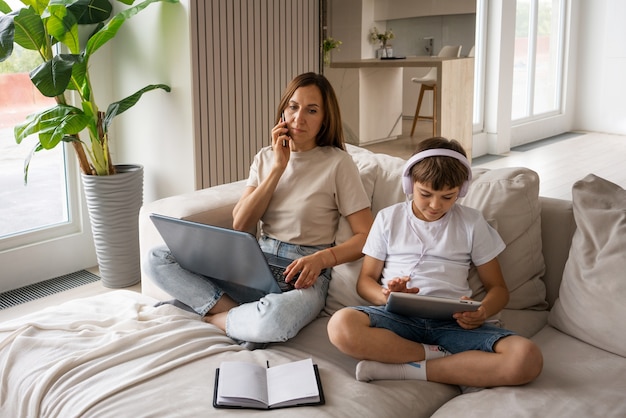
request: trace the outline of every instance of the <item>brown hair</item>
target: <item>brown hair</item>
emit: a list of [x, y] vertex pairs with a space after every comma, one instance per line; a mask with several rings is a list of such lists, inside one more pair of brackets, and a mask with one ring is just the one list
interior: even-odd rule
[[[461, 187], [467, 181], [470, 174], [467, 167], [460, 161], [455, 158], [446, 156], [431, 156], [419, 161], [411, 168], [410, 173], [413, 183], [417, 182], [429, 185], [434, 190], [440, 191], [449, 188]], [[414, 155], [420, 152], [432, 149], [449, 149], [458, 152], [467, 158], [467, 155], [461, 144], [454, 139], [450, 140], [442, 137], [432, 137], [420, 142]]]
[[323, 75], [311, 72], [297, 75], [289, 84], [284, 91], [280, 100], [276, 116], [275, 123], [279, 123], [282, 112], [286, 109], [290, 99], [298, 88], [313, 85], [317, 86], [320, 91], [322, 96], [324, 116], [321, 128], [316, 137], [316, 145], [321, 146], [334, 146], [343, 150], [345, 149], [342, 125], [339, 105], [333, 87]]

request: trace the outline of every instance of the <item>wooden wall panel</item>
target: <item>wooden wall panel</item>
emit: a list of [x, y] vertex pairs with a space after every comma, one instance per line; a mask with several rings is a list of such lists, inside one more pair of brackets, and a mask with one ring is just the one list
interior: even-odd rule
[[191, 0], [191, 21], [196, 167], [196, 188], [204, 188], [247, 178], [251, 159], [261, 147], [268, 144], [276, 107], [283, 89], [295, 75], [309, 71], [320, 72], [320, 0]]

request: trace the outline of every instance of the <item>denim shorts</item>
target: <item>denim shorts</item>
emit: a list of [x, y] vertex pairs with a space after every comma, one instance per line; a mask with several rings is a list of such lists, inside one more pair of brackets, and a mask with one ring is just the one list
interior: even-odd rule
[[432, 345], [437, 345], [441, 346], [453, 354], [465, 351], [476, 350], [487, 352], [493, 352], [493, 348], [496, 342], [506, 336], [515, 335], [514, 332], [489, 324], [484, 324], [478, 328], [470, 330], [464, 329], [457, 324], [455, 320], [435, 320], [404, 316], [386, 311], [384, 306], [359, 306], [353, 308], [369, 315], [371, 327], [387, 329], [404, 338], [412, 341]]

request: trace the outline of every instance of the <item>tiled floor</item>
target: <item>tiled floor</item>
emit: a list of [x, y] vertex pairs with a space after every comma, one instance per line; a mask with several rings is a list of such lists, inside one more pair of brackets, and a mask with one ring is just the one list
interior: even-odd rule
[[[534, 170], [540, 175], [540, 195], [571, 200], [571, 188], [574, 182], [591, 173], [595, 174], [626, 188], [626, 136], [597, 133], [582, 133], [566, 137], [556, 138], [514, 149], [505, 155], [480, 157], [474, 160], [474, 165], [491, 169], [503, 167], [524, 166]], [[56, 305], [70, 299], [100, 294], [112, 290], [103, 287], [100, 281], [0, 311], [0, 322], [46, 307]], [[375, 152], [381, 152], [405, 158], [413, 154], [415, 147], [420, 140], [429, 137], [431, 127], [427, 122], [419, 123], [413, 138], [406, 135], [396, 140], [372, 145], [367, 148]], [[404, 121], [403, 126], [404, 132], [410, 132], [410, 121]], [[126, 289], [140, 292], [141, 288], [139, 284]], [[91, 271], [97, 273], [97, 268]]]

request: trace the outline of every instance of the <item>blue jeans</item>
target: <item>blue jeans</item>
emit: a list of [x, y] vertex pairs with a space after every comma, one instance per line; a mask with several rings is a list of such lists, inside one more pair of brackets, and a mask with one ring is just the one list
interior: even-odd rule
[[[274, 342], [283, 342], [295, 336], [302, 328], [315, 319], [324, 307], [330, 279], [330, 269], [325, 269], [320, 275], [312, 287], [305, 289], [297, 289], [279, 294], [269, 294], [254, 302], [241, 304], [229, 311], [226, 322], [226, 335], [237, 340], [261, 343]], [[225, 292], [208, 277], [196, 274], [184, 269], [179, 265], [166, 247], [160, 247], [150, 251], [147, 267], [156, 284], [179, 301], [190, 307], [201, 316], [206, 315], [215, 305]], [[303, 246], [286, 243], [263, 236], [258, 242], [264, 252], [295, 260], [328, 247], [330, 245], [312, 246]], [[232, 299], [239, 303], [236, 295], [229, 295]]]
[[371, 326], [377, 328], [385, 328], [406, 339], [416, 342], [433, 345], [440, 345], [448, 351], [453, 354], [465, 351], [474, 350], [493, 352], [493, 345], [502, 338], [516, 333], [490, 324], [484, 324], [478, 328], [470, 330], [463, 329], [453, 320], [434, 320], [403, 316], [386, 311], [384, 306], [360, 306], [353, 308], [369, 315]]

